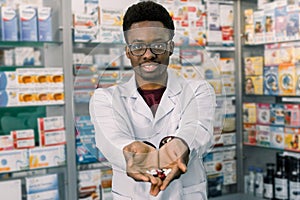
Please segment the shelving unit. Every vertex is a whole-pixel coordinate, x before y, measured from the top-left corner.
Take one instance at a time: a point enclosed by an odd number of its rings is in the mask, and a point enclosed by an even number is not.
[[[65,119],[66,139],[67,143],[66,148],[66,157],[67,161],[66,165],[52,168],[21,171],[12,173],[13,177],[6,178],[4,174],[0,174],[1,180],[6,180],[19,178],[24,179],[24,177],[56,173],[59,174],[59,179],[60,199],[73,200],[78,199],[78,172],[89,169],[96,169],[109,167],[109,163],[94,163],[78,164],[76,152],[76,127],[75,116],[78,114],[88,115],[88,102],[76,102],[74,95],[75,91],[74,86],[74,66],[72,61],[73,53],[107,53],[107,49],[113,47],[117,47],[123,50],[125,44],[119,43],[89,43],[73,42],[72,37],[74,30],[72,19],[72,0],[44,0],[45,4],[49,5],[54,8],[57,18],[55,42],[0,42],[0,48],[20,47],[24,47],[28,46],[43,49],[43,65],[39,66],[25,66],[29,68],[58,67],[63,67],[64,73],[64,87],[65,103],[57,105],[47,105],[14,107],[0,108],[0,113],[4,112],[15,112],[11,110],[24,110],[27,112],[34,112],[34,110],[42,108],[44,116],[54,116],[58,114],[64,115]],[[300,97],[287,97],[256,95],[249,95],[245,96],[244,92],[243,75],[243,59],[247,54],[247,52],[255,52],[256,55],[263,55],[263,45],[243,45],[243,10],[246,8],[256,8],[256,1],[247,0],[249,1],[233,1],[234,7],[234,24],[235,30],[234,47],[212,46],[205,46],[206,52],[219,52],[222,57],[229,57],[234,58],[235,70],[236,94],[226,96],[235,102],[236,116],[236,172],[237,184],[233,184],[223,189],[224,196],[210,199],[259,199],[242,194],[244,191],[244,176],[247,172],[249,165],[256,165],[263,166],[268,162],[274,162],[276,149],[258,147],[243,145],[243,138],[242,105],[244,101],[255,102],[259,101],[270,102],[290,102],[299,103]],[[14,70],[22,66],[0,66],[0,70]],[[130,71],[128,67],[112,68],[113,69]],[[122,67],[124,61],[120,61]],[[104,3],[110,4],[108,0]]]
[[[73,141],[74,135],[74,124],[72,124],[73,118],[73,108],[69,100],[73,98],[73,94],[70,90],[72,82],[68,70],[71,68],[67,58],[72,56],[71,45],[70,47],[71,41],[70,37],[71,33],[71,28],[69,32],[67,27],[71,27],[71,11],[67,11],[71,6],[70,1],[51,0],[43,0],[42,2],[44,6],[48,6],[52,8],[53,32],[53,41],[42,42],[40,41],[0,41],[0,49],[9,49],[19,47],[32,47],[41,50],[41,58],[42,64],[36,65],[3,65],[0,67],[0,71],[13,71],[24,68],[32,69],[55,68],[63,68],[65,79],[64,83],[65,91],[64,89],[65,103],[50,104],[46,103],[37,105],[24,105],[9,107],[0,107],[0,117],[7,115],[15,116],[21,113],[28,113],[28,116],[34,118],[34,113],[39,112],[35,119],[35,126],[37,122],[37,117],[48,117],[60,115],[64,116],[67,141]],[[30,177],[42,176],[50,174],[57,174],[58,178],[58,183],[59,199],[76,199],[76,195],[71,188],[77,188],[76,180],[73,175],[75,171],[75,164],[72,168],[72,155],[74,155],[74,146],[72,149],[72,143],[67,142],[65,155],[67,163],[60,166],[50,167],[39,167],[35,169],[27,169],[25,170],[1,173],[1,181],[13,180],[20,179],[22,183],[22,198],[26,199],[25,183],[26,185],[25,178]],[[37,128],[33,127],[35,130],[35,135],[37,135]],[[0,132],[2,133],[2,128],[0,128]],[[72,139],[68,138],[73,135]],[[3,150],[0,154],[5,153]]]
[[[240,62],[240,58],[237,52],[239,51],[239,43],[238,38],[240,37],[235,37],[235,46],[226,47],[224,46],[207,46],[203,47],[191,46],[187,46],[183,45],[178,48],[183,49],[189,48],[192,49],[198,49],[207,51],[209,53],[220,53],[221,58],[234,58],[235,71],[234,77],[235,76],[236,83],[238,82],[240,78],[239,71],[238,67]],[[107,48],[114,47],[120,47],[122,51],[124,48],[124,44],[116,43],[100,43],[94,42],[89,43],[75,42],[72,45],[73,53],[82,53],[92,55],[97,52],[103,53],[107,53]],[[88,102],[77,102],[75,97],[74,108],[74,115],[76,116],[77,114],[88,115]],[[77,164],[77,169],[78,171],[90,169],[95,169],[104,167],[108,167],[106,163],[102,164],[103,163]],[[236,193],[238,190],[239,184],[231,184],[223,188],[223,193],[225,194]],[[239,96],[240,85],[236,84],[236,94],[227,95],[227,99],[234,101],[238,104],[240,101],[241,96]],[[238,7],[238,2],[232,1],[234,2],[225,2],[226,4],[233,5],[235,10],[235,19],[239,18]],[[236,125],[239,126],[241,117],[241,113],[238,113],[238,105],[237,104]],[[239,168],[239,151],[238,144],[236,144],[237,164],[237,168]],[[238,133],[238,129],[236,129],[237,142],[241,139]],[[235,28],[235,35],[239,35],[238,33],[239,29]],[[234,26],[238,28],[238,21],[235,21]],[[126,67],[120,68],[122,70],[126,70],[131,69]],[[121,67],[124,63],[124,59],[121,63]],[[218,3],[222,3],[224,1],[217,1]],[[124,56],[124,51],[120,53]],[[217,96],[222,97],[222,93]],[[236,173],[239,173],[239,170],[236,170]],[[239,181],[239,175],[236,180]],[[119,68],[112,68],[118,70]],[[75,82],[76,82],[76,77],[74,78]],[[86,64],[82,64],[83,67]],[[80,63],[77,65],[81,65]]]
[[[244,191],[244,176],[248,174],[248,170],[249,166],[254,166],[263,168],[265,172],[267,162],[276,164],[276,152],[292,152],[300,155],[298,150],[292,150],[286,147],[286,134],[285,130],[282,134],[283,143],[280,143],[281,146],[275,146],[272,142],[273,133],[271,130],[269,133],[270,141],[265,144],[253,144],[245,143],[246,135],[242,136],[240,141],[241,145],[241,162],[240,169],[242,172],[240,175],[240,179],[239,183],[241,191]],[[297,40],[291,40],[271,42],[265,42],[261,44],[245,44],[244,37],[242,42],[241,40],[241,51],[240,55],[241,59],[241,63],[240,65],[243,70],[240,72],[241,78],[241,99],[239,103],[242,107],[243,103],[250,102],[258,103],[275,104],[299,104],[299,96],[294,94],[267,94],[264,90],[262,94],[246,94],[245,89],[245,79],[244,65],[245,67],[244,58],[252,56],[262,56],[265,60],[265,45],[289,43],[297,42]],[[249,9],[258,10],[258,1],[247,1],[240,1],[240,11],[241,15],[239,19],[241,19],[240,30],[241,28],[241,35],[245,34],[244,33],[245,22],[244,13],[244,9]],[[269,122],[269,125],[265,124],[265,126],[275,126],[283,128],[289,127],[285,122],[281,125],[274,123]],[[243,127],[243,121],[242,119],[240,129],[241,135],[246,131]],[[263,81],[265,81],[265,73],[263,70]],[[274,23],[277,20],[274,15]],[[263,60],[263,66],[265,69],[265,64]],[[295,126],[296,129],[299,129],[299,126]],[[270,5],[266,5],[265,7],[270,7]],[[243,109],[241,106],[241,112]],[[260,198],[254,197],[252,197],[258,199]],[[262,87],[265,88],[264,84]],[[243,116],[243,113],[240,114]],[[283,111],[286,112],[287,110]]]

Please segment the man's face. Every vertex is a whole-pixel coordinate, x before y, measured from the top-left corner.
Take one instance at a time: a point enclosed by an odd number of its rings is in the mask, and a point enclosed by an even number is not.
[[[169,57],[171,54],[174,45],[172,41],[170,41],[170,36],[168,30],[164,28],[162,23],[157,21],[145,21],[141,22],[133,23],[127,34],[128,45],[126,48],[126,55],[130,60],[136,75],[136,79],[139,84],[150,83],[161,83],[162,80],[166,80],[167,74],[166,70],[169,63]],[[150,50],[148,45],[146,51],[143,55],[135,55],[131,52],[129,47],[131,45],[132,51],[135,47],[139,47],[143,44],[150,45],[151,43],[155,43],[159,44],[166,43],[166,49],[162,51],[163,53],[159,55],[155,54],[155,50]],[[159,45],[156,47],[160,47],[164,45]]]

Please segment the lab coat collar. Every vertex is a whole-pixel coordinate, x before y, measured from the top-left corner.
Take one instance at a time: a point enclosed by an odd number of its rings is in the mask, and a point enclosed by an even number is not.
[[[167,87],[165,93],[162,98],[155,117],[155,122],[157,122],[165,116],[171,111],[172,111],[175,106],[175,102],[177,102],[173,99],[180,93],[182,89],[181,82],[182,81],[181,77],[178,76],[174,70],[168,69],[168,76]],[[152,121],[153,120],[153,116],[151,111],[137,90],[135,75],[133,75],[129,81],[121,85],[120,86],[120,96],[130,98],[129,101],[133,101],[133,110],[138,113],[142,115]]]
[[[168,97],[171,97],[176,95],[181,92],[182,88],[180,83],[181,77],[178,76],[174,70],[170,69],[168,69],[168,76],[167,87],[166,92],[168,93]],[[121,96],[126,97],[136,98],[140,95],[139,94],[137,90],[136,82],[135,78],[135,74],[133,74],[129,81],[121,85],[120,84],[120,88]]]

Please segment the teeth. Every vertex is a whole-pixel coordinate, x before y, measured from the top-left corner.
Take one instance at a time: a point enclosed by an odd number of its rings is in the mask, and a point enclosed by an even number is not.
[[[147,71],[152,71],[156,69],[158,67],[155,65],[146,65],[142,67]]]

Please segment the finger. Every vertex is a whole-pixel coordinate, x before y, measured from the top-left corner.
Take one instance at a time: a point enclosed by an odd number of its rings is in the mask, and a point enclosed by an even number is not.
[[[157,196],[160,191],[160,186],[162,185],[162,181],[161,179],[157,177],[152,177],[156,179],[157,179],[156,184],[151,184],[150,193],[152,196]]]
[[[178,167],[181,171],[181,172],[185,173],[187,171],[187,167],[185,163],[183,162],[181,161],[183,160],[179,160],[178,163]]]
[[[158,183],[158,179],[152,175],[148,175],[148,177],[152,185],[157,185]]]
[[[166,177],[162,183],[162,186],[161,184],[160,190],[165,190],[166,188],[173,179],[175,179],[176,175],[177,177],[178,172],[178,168],[176,167],[172,169],[172,170]]]
[[[139,173],[133,173],[127,172],[127,175],[134,179],[135,181],[139,181],[148,182],[150,181],[149,177],[144,175],[145,174]]]

